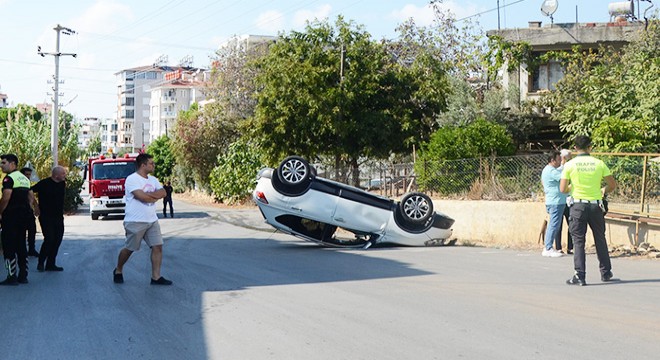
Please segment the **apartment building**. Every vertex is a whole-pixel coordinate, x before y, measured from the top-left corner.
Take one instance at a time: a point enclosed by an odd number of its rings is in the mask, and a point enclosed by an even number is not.
[[[112,152],[117,153],[121,151],[123,147],[121,145],[119,141],[118,121],[117,118],[108,118],[100,120],[99,129],[101,141],[101,153],[107,153]]]
[[[83,149],[87,149],[91,140],[100,134],[100,119],[93,117],[84,118],[80,125],[78,140],[78,146]]]
[[[8,97],[6,94],[0,93],[0,108],[4,108],[8,107]]]
[[[201,69],[191,69],[179,68],[171,72],[165,73],[164,80],[161,84],[156,85],[151,88],[149,123],[149,142],[153,141],[157,138],[163,135],[169,135],[175,125],[177,114],[181,111],[188,110],[193,103],[204,101],[206,98],[203,91],[205,83],[208,79],[208,71]]]

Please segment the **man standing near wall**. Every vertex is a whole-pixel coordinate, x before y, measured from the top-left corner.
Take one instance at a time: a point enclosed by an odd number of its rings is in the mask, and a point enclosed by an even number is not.
[[[566,195],[559,191],[559,187],[561,176],[561,170],[559,169],[562,163],[560,153],[556,151],[551,151],[548,156],[548,163],[542,172],[541,179],[543,184],[545,195],[545,203],[547,212],[549,215],[549,220],[546,228],[544,245],[544,249],[541,256],[550,257],[562,257],[563,253],[553,248],[553,244],[556,238],[561,237],[562,217],[566,203]]]
[[[612,280],[611,264],[605,234],[604,206],[602,200],[604,195],[613,191],[616,187],[616,183],[608,167],[600,160],[590,156],[591,146],[591,139],[586,136],[578,136],[575,140],[575,148],[577,153],[573,159],[566,163],[561,177],[560,190],[564,193],[568,193],[570,184],[573,200],[569,210],[570,214],[569,229],[573,238],[574,248],[574,262],[575,274],[568,280],[566,284],[586,286],[586,270],[585,241],[587,225],[591,228],[594,238],[602,281],[608,281]],[[606,186],[601,188],[602,180],[605,180]]]

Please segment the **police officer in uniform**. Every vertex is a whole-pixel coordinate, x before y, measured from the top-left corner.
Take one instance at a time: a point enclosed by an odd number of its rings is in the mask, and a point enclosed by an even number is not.
[[[609,169],[603,161],[590,156],[591,146],[591,139],[586,136],[577,136],[575,142],[576,156],[565,164],[560,181],[560,191],[567,193],[571,192],[573,198],[569,205],[570,220],[569,225],[569,230],[573,239],[574,249],[574,263],[575,275],[565,282],[570,285],[586,286],[585,241],[587,225],[591,228],[594,238],[602,281],[611,281],[613,277],[607,243],[605,236],[605,224],[604,215],[606,210],[602,200],[605,194],[612,192],[616,187],[616,183]],[[604,179],[606,186],[600,187]]]
[[[0,201],[0,221],[2,228],[1,238],[6,267],[8,273],[7,277],[0,285],[16,285],[20,283],[28,283],[27,252],[25,237],[28,226],[29,217],[33,215],[31,207],[34,202],[34,197],[30,187],[30,181],[18,169],[18,157],[13,154],[0,155],[0,167],[6,175],[2,182],[2,197]],[[38,209],[34,211],[38,214]]]

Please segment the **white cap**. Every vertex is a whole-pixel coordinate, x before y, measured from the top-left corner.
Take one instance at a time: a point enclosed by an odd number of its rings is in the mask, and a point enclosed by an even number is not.
[[[567,149],[561,149],[560,152],[561,157],[565,157],[570,155],[571,153],[571,151]]]

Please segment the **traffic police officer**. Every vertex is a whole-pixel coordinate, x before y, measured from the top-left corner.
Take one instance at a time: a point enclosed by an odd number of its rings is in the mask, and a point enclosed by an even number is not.
[[[8,273],[7,277],[0,285],[16,285],[20,283],[28,283],[27,254],[25,235],[28,228],[28,220],[32,213],[31,208],[34,201],[33,193],[30,189],[30,180],[17,170],[18,158],[13,154],[0,155],[0,166],[6,175],[2,182],[2,197],[0,201],[0,221],[2,228],[1,238],[5,263]]]
[[[590,156],[591,146],[591,139],[586,136],[577,136],[575,142],[576,156],[565,164],[560,181],[560,191],[567,193],[571,190],[573,199],[569,204],[569,211],[570,217],[569,228],[574,244],[574,264],[575,274],[568,280],[566,284],[586,286],[585,246],[585,241],[587,225],[591,228],[594,238],[602,281],[608,281],[612,280],[611,264],[605,234],[605,228],[603,196],[616,188],[616,183],[609,169],[603,161]],[[601,188],[602,180],[605,180],[606,186]]]

